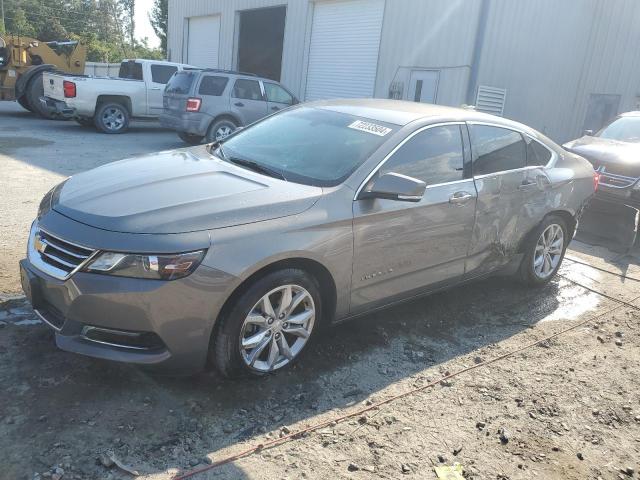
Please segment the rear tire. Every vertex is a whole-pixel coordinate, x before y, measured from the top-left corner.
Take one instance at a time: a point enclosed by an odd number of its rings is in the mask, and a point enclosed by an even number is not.
[[[129,126],[130,116],[128,109],[123,105],[119,103],[105,103],[98,106],[94,118],[94,123],[96,127],[100,132],[110,134],[118,134],[126,132]]]
[[[43,73],[38,73],[31,78],[26,88],[25,93],[26,101],[29,105],[31,111],[46,119],[52,119],[55,117],[49,113],[47,109],[42,106],[39,99],[44,95],[43,78]]]
[[[206,139],[207,143],[216,142],[222,140],[235,131],[239,127],[235,122],[228,118],[223,118],[215,121],[211,124],[207,132]]]
[[[32,113],[36,113],[34,111],[29,104],[26,97],[26,94],[17,99],[17,101],[23,108]]]
[[[186,143],[187,143],[191,145],[199,145],[202,141],[204,137],[205,136],[189,134],[185,132],[178,132],[178,137]]]
[[[524,284],[531,286],[544,286],[555,276],[561,265],[570,239],[568,229],[564,219],[556,215],[548,215],[529,236],[524,247],[524,256],[518,272],[519,278]]]
[[[321,294],[317,281],[305,271],[295,268],[288,268],[270,273],[259,279],[245,289],[220,319],[215,329],[211,344],[211,356],[219,372],[226,377],[231,378],[250,375],[261,376],[289,366],[300,358],[319,329],[322,316]],[[264,301],[266,297],[272,309],[270,315]],[[255,339],[255,346],[250,346],[251,339]],[[274,347],[275,354],[271,356]]]

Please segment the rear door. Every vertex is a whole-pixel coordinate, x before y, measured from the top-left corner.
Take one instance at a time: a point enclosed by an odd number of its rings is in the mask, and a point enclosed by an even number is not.
[[[427,185],[423,198],[416,203],[381,199],[359,199],[353,205],[354,254],[351,303],[353,312],[383,303],[429,286],[462,276],[475,218],[476,195],[474,182],[466,168],[461,123],[453,123],[428,127],[417,131],[398,147],[372,178],[380,174],[392,172],[423,180]]]
[[[295,97],[280,85],[272,82],[263,82],[265,92],[268,105],[268,113],[273,113],[292,105],[295,101]]]
[[[258,80],[248,79],[236,79],[231,94],[231,109],[241,121],[243,127],[254,122],[267,115],[267,102],[261,84]]]
[[[229,84],[229,77],[219,75],[207,74],[203,74],[199,83],[197,96],[202,102],[200,112],[207,114],[213,118],[223,112],[228,111],[229,99],[229,95],[223,95]]]
[[[158,116],[163,112],[163,93],[166,85],[179,68],[175,65],[157,64],[147,64],[149,69],[146,73],[147,99],[147,111],[149,115]]]
[[[506,264],[517,250],[522,237],[520,217],[529,217],[525,210],[532,180],[529,175],[526,158],[526,144],[521,132],[495,125],[475,123],[468,123],[473,160],[472,165],[474,179],[478,195],[475,224],[466,269],[470,274],[481,274],[495,269]]]

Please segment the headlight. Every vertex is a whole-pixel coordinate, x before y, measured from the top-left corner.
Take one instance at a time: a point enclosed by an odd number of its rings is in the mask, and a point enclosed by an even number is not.
[[[185,277],[192,273],[198,266],[204,257],[206,250],[185,253],[153,255],[119,253],[113,252],[104,252],[100,254],[84,268],[84,271],[118,276],[164,280],[173,280]]]

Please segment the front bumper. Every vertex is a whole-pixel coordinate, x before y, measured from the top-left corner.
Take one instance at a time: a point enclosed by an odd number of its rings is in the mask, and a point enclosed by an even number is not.
[[[231,277],[216,270],[202,265],[191,275],[180,280],[164,281],[121,277],[77,271],[65,279],[54,278],[36,266],[37,262],[30,249],[29,257],[20,261],[21,281],[26,297],[42,320],[55,331],[56,346],[66,351],[103,359],[150,366],[169,373],[193,373],[205,368],[211,334],[217,315],[225,300],[226,288],[231,282]]]
[[[43,96],[43,97],[38,98],[43,108],[52,115],[62,118],[69,119],[73,117],[75,112],[73,108],[68,106],[64,101],[57,100],[50,97]]]

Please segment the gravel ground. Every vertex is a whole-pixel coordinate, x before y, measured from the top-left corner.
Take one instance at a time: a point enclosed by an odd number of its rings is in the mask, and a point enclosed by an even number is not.
[[[434,467],[460,462],[468,479],[638,479],[640,451],[640,311],[579,287],[573,281],[640,307],[640,254],[634,250],[623,255],[575,241],[568,255],[589,265],[566,261],[559,277],[543,289],[526,289],[503,277],[482,281],[379,312],[329,330],[313,344],[296,368],[258,380],[227,381],[210,372],[187,378],[156,377],[131,366],[99,361],[62,352],[55,347],[51,331],[39,322],[17,291],[17,268],[6,268],[0,277],[3,293],[0,316],[0,479],[121,479],[133,477],[112,463],[113,458],[145,479],[162,480],[324,420],[330,420],[423,385],[471,365],[476,368],[433,387],[193,478],[258,479],[435,478]],[[115,138],[86,131],[69,123],[32,120],[0,103],[0,161],[3,198],[0,260],[11,266],[22,254],[25,235],[40,196],[63,176],[130,154],[179,146],[172,133],[145,126],[130,134]],[[487,361],[588,319],[581,327],[492,364]],[[28,134],[29,146],[9,149],[4,145]],[[64,156],[70,154],[82,159],[72,164]]]

